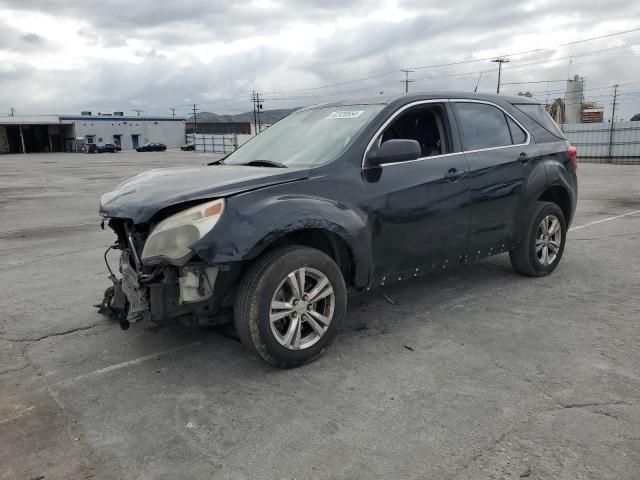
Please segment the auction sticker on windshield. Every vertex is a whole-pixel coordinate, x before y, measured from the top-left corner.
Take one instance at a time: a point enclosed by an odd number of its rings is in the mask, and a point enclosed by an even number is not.
[[[339,119],[354,118],[358,118],[365,111],[359,110],[361,111],[336,111],[327,116],[326,119]]]

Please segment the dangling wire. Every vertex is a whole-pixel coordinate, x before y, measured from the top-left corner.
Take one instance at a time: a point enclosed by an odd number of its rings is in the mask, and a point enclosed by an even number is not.
[[[116,245],[111,245],[113,246],[108,247],[104,254],[104,260],[108,270],[110,274],[110,278],[115,276],[111,268],[107,259],[107,255],[109,251],[113,249],[115,246]]]

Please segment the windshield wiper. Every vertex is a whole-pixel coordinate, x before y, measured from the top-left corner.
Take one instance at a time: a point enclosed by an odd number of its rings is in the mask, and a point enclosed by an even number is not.
[[[206,164],[208,165],[224,165],[224,160],[231,154],[226,154],[221,158],[217,160],[216,160]]]
[[[240,165],[253,166],[275,167],[278,168],[287,168],[286,165],[282,164],[282,163],[269,160],[253,160],[251,161]]]

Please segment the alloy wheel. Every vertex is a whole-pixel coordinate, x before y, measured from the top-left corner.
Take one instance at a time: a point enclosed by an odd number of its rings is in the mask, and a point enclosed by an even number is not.
[[[547,215],[542,220],[538,227],[535,246],[537,258],[541,265],[545,266],[549,266],[554,263],[559,254],[562,241],[562,230],[560,222],[555,215]]]
[[[319,341],[328,329],[334,314],[335,304],[335,293],[328,277],[318,270],[311,268],[302,267],[288,274],[279,284],[272,298],[270,306],[270,327],[275,339],[284,347],[291,350],[301,350],[311,347]]]

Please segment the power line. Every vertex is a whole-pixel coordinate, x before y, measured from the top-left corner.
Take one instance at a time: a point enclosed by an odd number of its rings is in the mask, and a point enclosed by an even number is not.
[[[268,95],[277,95],[312,91],[346,85],[379,78],[398,73],[394,70],[355,79],[307,88],[278,91],[264,92]],[[510,57],[551,50],[555,50],[559,47],[574,45],[586,42],[637,32],[640,28],[636,28],[628,30],[597,36],[559,44],[553,47],[540,48],[500,55],[500,58]],[[437,64],[407,68],[406,70],[416,70],[461,65],[480,62],[494,59],[496,57],[486,57],[477,59]],[[418,78],[410,81],[429,80],[480,74],[484,71],[475,71],[471,72]],[[618,49],[623,48],[628,48],[628,46],[621,47],[613,47],[590,52],[579,53],[566,57],[558,57],[552,60],[558,60],[564,58],[571,58],[585,56]],[[247,97],[243,94],[237,96],[220,99],[209,102],[203,102],[198,105],[215,105]],[[518,69],[524,67],[546,63],[551,60],[545,60],[534,62],[509,68],[509,70]],[[349,91],[330,93],[332,94],[322,96],[340,95]],[[350,91],[357,91],[366,88],[373,88],[376,86],[366,86]],[[183,104],[174,106],[178,107],[188,107],[192,104]],[[407,84],[404,89],[407,90]]]
[[[532,81],[512,82],[502,82],[501,85],[515,85],[528,84],[549,83],[553,83],[566,82],[566,78],[565,80],[550,80]]]
[[[516,56],[550,50],[554,50],[559,47],[568,46],[591,41],[640,31],[640,28],[630,29],[631,30],[622,31],[604,35],[558,44],[553,47],[538,48],[529,50],[498,55],[498,58],[503,58]],[[415,70],[465,64],[486,61],[496,58],[496,56],[491,57],[485,57],[485,58],[454,62],[443,64],[414,67],[409,67]]]
[[[499,58],[504,58],[557,49],[559,47],[574,45],[591,41],[637,32],[640,28],[633,29],[597,36],[559,44],[552,47],[539,48],[523,51],[499,55]],[[369,80],[396,73],[395,70],[378,74],[351,80],[325,85],[307,88],[273,92],[265,92],[267,93],[276,94],[295,93],[334,87]],[[492,60],[496,56],[477,59],[421,66],[409,67],[407,69],[415,70],[436,68],[474,63]]]
[[[140,116],[144,111],[145,110],[137,109],[136,109],[131,110],[137,113],[137,116]]]
[[[415,78],[413,81],[435,80],[449,78],[463,77],[486,73],[486,70],[476,70],[471,71],[452,73],[447,73]],[[387,83],[385,84],[371,85],[360,87],[353,89],[327,93],[310,95],[307,97],[330,97],[377,87],[377,86],[388,85],[392,83]],[[549,62],[549,59],[543,59],[535,62],[531,62],[515,66],[506,66],[504,67],[510,71],[525,68],[535,65],[541,65]],[[583,56],[595,54],[612,54],[611,49],[602,49],[588,52],[584,52],[578,55],[572,55],[575,56]],[[297,96],[289,98],[307,98],[305,97]],[[568,56],[566,57],[560,57],[557,59],[568,58],[573,58]],[[560,66],[550,67],[551,68],[560,68]],[[547,67],[545,71],[550,70]]]

